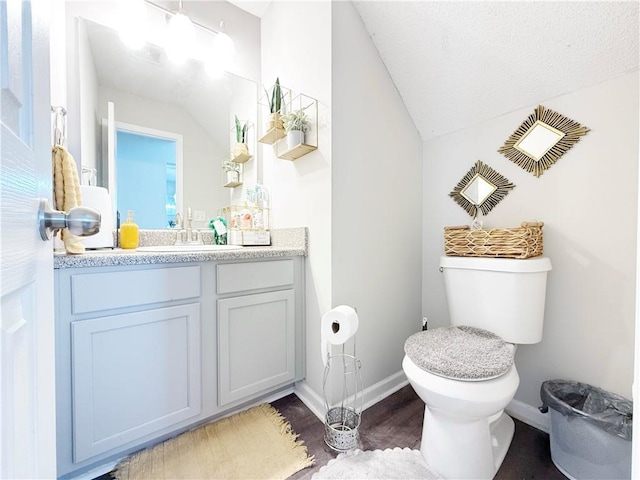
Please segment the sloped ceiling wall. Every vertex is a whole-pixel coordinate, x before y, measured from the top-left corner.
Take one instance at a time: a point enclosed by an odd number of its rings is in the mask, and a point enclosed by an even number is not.
[[[638,68],[638,33],[639,2],[541,2],[355,1],[355,5],[365,25],[424,140],[458,130],[535,103],[610,79]]]

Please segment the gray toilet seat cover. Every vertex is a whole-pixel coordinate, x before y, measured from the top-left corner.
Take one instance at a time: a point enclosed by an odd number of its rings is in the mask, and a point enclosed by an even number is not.
[[[494,333],[478,328],[467,326],[452,326],[418,332],[412,335],[406,340],[404,348],[407,356],[419,367],[428,372],[450,379],[470,381],[480,381],[498,377],[506,373],[512,367],[514,360],[515,346],[506,342]]]

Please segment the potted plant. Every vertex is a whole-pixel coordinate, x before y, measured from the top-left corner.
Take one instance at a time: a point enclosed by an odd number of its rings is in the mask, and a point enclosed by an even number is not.
[[[284,129],[286,133],[288,150],[292,149],[298,145],[304,143],[305,135],[309,128],[309,119],[304,109],[302,108],[287,114],[283,117]]]
[[[236,144],[234,148],[233,153],[234,158],[243,155],[249,156],[248,148],[246,143],[247,137],[247,132],[248,126],[246,121],[243,125],[235,114],[235,120]]]
[[[231,161],[227,160],[223,162],[224,180],[223,187],[234,187],[242,184],[241,177],[242,165],[238,163]]]
[[[282,117],[281,119],[282,97],[282,92],[279,81],[279,78],[277,78],[273,88],[271,96],[265,91],[269,103],[270,113],[271,113],[269,121],[267,122],[267,126],[266,130],[269,131],[274,128],[281,129],[283,128]]]

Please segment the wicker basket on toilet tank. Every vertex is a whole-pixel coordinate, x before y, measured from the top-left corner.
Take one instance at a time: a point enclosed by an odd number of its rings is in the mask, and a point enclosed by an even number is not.
[[[444,227],[444,248],[446,256],[462,256],[512,258],[524,259],[543,255],[543,222],[523,222],[520,227],[512,228],[472,229],[468,226]]]

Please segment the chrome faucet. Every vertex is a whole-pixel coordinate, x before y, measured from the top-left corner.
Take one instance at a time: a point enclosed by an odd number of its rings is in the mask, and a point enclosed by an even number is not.
[[[180,224],[178,224],[178,218],[179,212],[176,216],[176,224],[180,229],[176,237],[175,245],[190,244],[203,244],[201,233],[198,229],[194,230],[192,227],[192,212],[191,207],[187,207],[187,229],[182,228],[182,216],[180,216]],[[183,234],[186,234],[186,239],[183,239]]]

